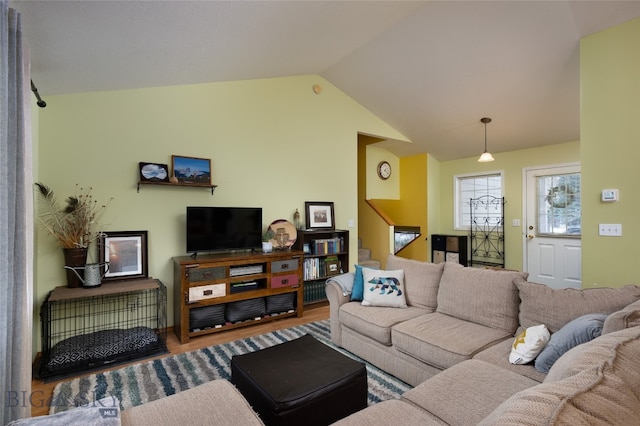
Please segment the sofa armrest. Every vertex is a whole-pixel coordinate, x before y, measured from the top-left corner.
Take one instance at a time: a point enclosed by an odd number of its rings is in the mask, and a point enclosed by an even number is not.
[[[350,301],[350,293],[346,293],[343,288],[335,278],[329,278],[326,282],[325,290],[328,302],[329,300],[330,310],[330,320],[331,338],[332,342],[341,347],[341,330],[339,316],[340,307],[344,304]],[[351,274],[351,280],[353,280],[354,273],[347,273],[340,276],[341,280],[349,279]]]
[[[602,334],[605,334],[636,326],[640,325],[640,300],[637,300],[624,308],[607,316],[603,326]]]

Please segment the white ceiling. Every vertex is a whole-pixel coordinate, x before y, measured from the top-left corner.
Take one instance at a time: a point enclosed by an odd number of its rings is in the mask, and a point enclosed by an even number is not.
[[[640,16],[640,1],[201,1],[15,0],[9,4],[22,13],[24,36],[31,50],[32,78],[43,98],[55,94],[313,74],[319,74],[410,139],[414,144],[385,143],[399,156],[427,152],[442,161],[479,155],[483,148],[484,130],[479,118],[487,116],[494,120],[487,128],[489,150],[495,154],[504,151],[579,140],[579,38]]]

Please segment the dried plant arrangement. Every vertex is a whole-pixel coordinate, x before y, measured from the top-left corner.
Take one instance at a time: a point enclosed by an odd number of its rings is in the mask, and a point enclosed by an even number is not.
[[[85,188],[76,185],[75,194],[66,198],[64,207],[58,202],[52,189],[41,183],[35,183],[37,190],[37,216],[44,229],[57,240],[58,244],[63,248],[86,248],[101,235],[95,229],[99,218],[104,212],[112,198],[104,204],[99,204],[93,197],[91,187]]]

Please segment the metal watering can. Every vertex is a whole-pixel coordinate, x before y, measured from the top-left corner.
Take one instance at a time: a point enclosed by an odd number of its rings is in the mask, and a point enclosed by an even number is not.
[[[84,287],[96,287],[101,285],[101,281],[109,270],[109,262],[103,262],[101,263],[94,263],[79,267],[64,266],[65,270],[66,269],[72,270],[78,277],[82,282]],[[81,270],[84,269],[84,279],[78,272],[78,270]],[[100,268],[104,265],[104,272],[101,276],[100,272]]]

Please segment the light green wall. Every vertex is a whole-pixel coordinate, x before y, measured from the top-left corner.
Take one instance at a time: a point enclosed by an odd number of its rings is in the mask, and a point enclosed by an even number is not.
[[[616,287],[640,281],[637,264],[638,244],[640,240],[640,222],[637,217],[640,206],[640,193],[637,188],[640,181],[640,169],[638,162],[640,149],[640,18],[584,38],[581,42],[581,135],[583,230],[582,270],[584,286],[607,286]],[[622,223],[622,237],[598,237],[598,227],[600,223]],[[620,192],[620,201],[616,203],[600,203],[601,189],[617,188]]]
[[[580,160],[580,142],[569,142],[561,144],[494,154],[495,161],[488,163],[478,163],[476,157],[450,161],[440,162],[439,166],[439,221],[435,228],[430,227],[429,233],[438,233],[458,235],[465,235],[465,232],[454,230],[454,175],[495,171],[503,171],[505,204],[505,254],[506,268],[522,270],[523,266],[522,227],[512,227],[512,219],[520,219],[523,224],[522,197],[523,190],[522,169],[527,167],[542,166],[561,163],[576,162]]]
[[[262,206],[265,226],[275,219],[291,219],[296,208],[303,213],[305,201],[331,201],[335,203],[336,227],[347,229],[348,219],[357,219],[357,175],[356,164],[358,132],[394,139],[407,139],[318,75],[142,89],[47,96],[48,107],[39,114],[39,166],[35,176],[53,189],[61,201],[73,193],[75,184],[93,187],[93,193],[100,202],[114,196],[102,221],[105,231],[148,230],[149,275],[162,280],[169,289],[169,324],[173,324],[173,286],[171,257],[185,254],[185,206],[192,205],[232,206]],[[170,163],[172,154],[212,159],[212,183],[219,185],[213,197],[208,189],[155,186],[143,186],[137,194],[138,162]],[[65,284],[61,250],[42,232],[37,233],[37,274],[35,300],[38,307],[50,289]],[[357,254],[357,237],[350,240],[350,251]],[[315,83],[324,87],[319,95],[311,90]],[[349,230],[357,236],[357,225]]]

